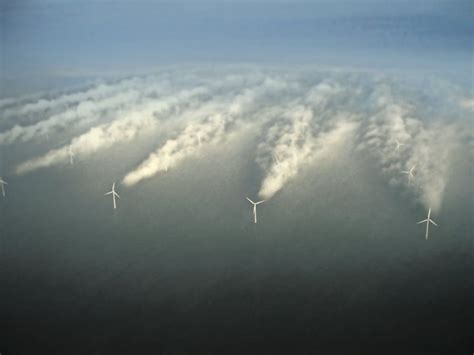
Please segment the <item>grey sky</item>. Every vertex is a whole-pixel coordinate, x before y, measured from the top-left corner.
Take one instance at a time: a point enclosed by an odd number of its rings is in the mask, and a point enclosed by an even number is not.
[[[197,1],[118,1],[74,1],[4,2],[1,13],[2,37],[2,67],[6,80],[26,76],[45,76],[73,73],[77,74],[107,70],[130,70],[177,62],[256,62],[312,62],[350,66],[380,66],[443,67],[455,65],[468,69],[472,54],[473,15],[471,1],[298,1]]]

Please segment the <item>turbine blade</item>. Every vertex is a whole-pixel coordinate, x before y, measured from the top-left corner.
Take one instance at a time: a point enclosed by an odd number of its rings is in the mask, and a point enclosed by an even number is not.
[[[424,223],[428,221],[428,219],[424,219],[424,220],[418,222],[417,224],[419,224]]]
[[[114,193],[114,191],[110,191],[106,193],[103,195],[108,195]]]
[[[438,226],[433,220],[429,219],[429,222],[436,226]]]
[[[114,192],[114,195],[120,199],[120,195],[119,197],[118,193]]]
[[[254,204],[254,203],[250,198],[246,197],[246,198],[250,203]]]
[[[255,203],[257,205],[262,203],[266,201],[264,200],[262,200]]]

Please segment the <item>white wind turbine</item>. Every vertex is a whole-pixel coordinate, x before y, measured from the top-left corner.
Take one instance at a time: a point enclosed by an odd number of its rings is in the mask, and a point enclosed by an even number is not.
[[[402,174],[407,174],[408,176],[408,182],[410,183],[414,177],[413,171],[414,171],[416,166],[414,166],[416,165],[412,166],[409,170],[401,171]]]
[[[400,148],[406,144],[399,142],[401,141],[395,140],[396,146],[396,150],[398,155],[400,152]]]
[[[6,181],[5,182],[1,176],[0,177],[0,184],[3,198],[4,196],[5,198],[5,185],[9,185],[8,184]]]
[[[417,224],[427,223],[426,224],[426,229],[425,238],[427,241],[429,234],[429,226],[431,222],[434,226],[438,226],[430,217],[431,212],[431,208],[429,208],[428,214],[426,219],[423,220],[418,222]]]
[[[112,195],[113,199],[113,203],[114,211],[116,208],[116,197],[120,199],[120,197],[116,191],[115,190],[115,181],[114,183],[113,181],[112,190],[104,194],[105,195],[113,194]]]
[[[257,221],[257,209],[256,211],[257,205],[258,205],[266,201],[264,200],[263,200],[256,202],[252,201],[250,198],[246,197],[247,200],[252,204],[253,204],[253,210],[254,222],[256,225]]]

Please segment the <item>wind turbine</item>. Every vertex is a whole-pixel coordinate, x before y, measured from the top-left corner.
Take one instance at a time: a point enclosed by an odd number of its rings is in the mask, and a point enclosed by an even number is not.
[[[409,184],[411,181],[414,177],[414,176],[413,172],[416,166],[414,166],[416,165],[412,166],[410,170],[401,171],[401,173],[409,175],[408,176],[408,180]]]
[[[68,151],[70,163],[72,166],[74,162],[74,157],[75,155],[72,149],[72,146],[69,146],[69,149]]]
[[[426,229],[425,238],[427,241],[428,237],[429,231],[429,226],[431,222],[434,226],[438,226],[430,217],[431,212],[431,208],[429,208],[428,214],[426,219],[423,220],[418,222],[417,224],[426,223]]]
[[[115,187],[115,182],[113,182],[112,189],[112,190],[104,194],[105,195],[107,195],[112,194],[113,198],[113,203],[114,211],[116,208],[116,197],[120,199],[120,197],[117,192],[116,194]]]
[[[396,147],[397,154],[401,153],[400,152],[400,147],[404,146],[405,144],[402,143],[395,139]]]
[[[0,175],[0,183],[2,192],[2,196],[5,197],[5,187],[3,186],[8,185],[8,183],[4,181],[2,177]]]
[[[247,200],[252,204],[253,204],[253,211],[254,221],[255,225],[257,222],[257,209],[256,211],[257,205],[258,205],[266,201],[264,200],[262,200],[257,202],[253,202],[250,198],[246,197]]]

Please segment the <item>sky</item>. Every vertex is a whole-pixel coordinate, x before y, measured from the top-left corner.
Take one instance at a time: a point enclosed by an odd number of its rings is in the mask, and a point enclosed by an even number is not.
[[[452,66],[471,68],[472,26],[472,1],[405,0],[385,1],[361,0],[333,1],[155,1],[45,1],[4,1],[1,8],[2,40],[2,73],[7,81],[3,91],[31,89],[33,78],[41,88],[62,80],[91,76],[95,74],[144,72],[161,64],[205,62],[264,62],[317,63],[323,65],[432,69],[452,70]]]
[[[413,351],[420,354],[450,354],[471,351],[473,280],[473,128],[474,99],[472,64],[472,1],[183,1],[81,1],[3,1],[1,11],[0,175],[7,183],[0,198],[0,283],[2,287],[0,353],[34,354],[275,354],[340,353],[397,354]],[[258,224],[246,198],[265,201],[257,206]],[[115,210],[109,192],[113,182],[120,197]],[[429,210],[434,223],[427,234],[423,223]]]

